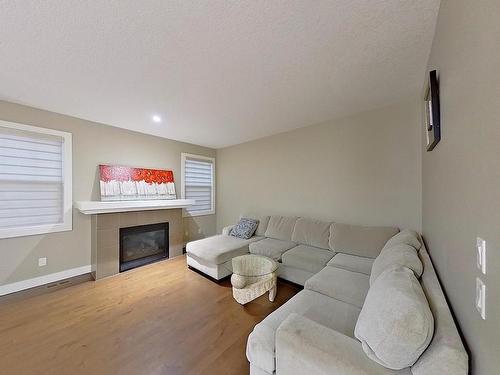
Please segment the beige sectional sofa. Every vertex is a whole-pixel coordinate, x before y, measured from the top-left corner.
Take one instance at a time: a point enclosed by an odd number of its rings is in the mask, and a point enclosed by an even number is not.
[[[358,375],[378,374],[449,375],[465,375],[468,371],[468,358],[442,291],[429,256],[418,234],[389,227],[364,227],[299,218],[273,216],[261,219],[256,235],[249,240],[235,239],[228,235],[231,227],[225,228],[222,235],[187,243],[187,263],[217,280],[230,274],[228,264],[233,257],[249,252],[268,256],[280,262],[279,277],[303,285],[304,289],[258,324],[248,338],[247,353],[252,375],[287,374],[335,374]],[[421,291],[425,305],[433,322],[414,320],[421,325],[416,328],[430,330],[429,342],[421,343],[423,352],[405,368],[391,366],[376,357],[371,351],[382,351],[391,338],[380,340],[381,344],[373,348],[354,334],[362,325],[357,321],[363,309],[373,308],[368,302],[372,293],[371,304],[382,301],[382,310],[391,311],[391,306],[383,306],[386,298],[387,304],[396,303],[394,310],[401,309],[399,285],[395,285],[396,292],[382,298],[374,297],[376,293],[383,296],[385,287],[379,279],[383,275],[407,271]],[[385,317],[380,315],[375,323],[364,322],[365,329],[384,329]],[[407,254],[399,250],[392,260],[390,250],[395,246],[402,246],[412,250]],[[381,272],[391,260],[406,267],[397,266]],[[408,318],[403,305],[402,320]],[[396,327],[402,322],[388,322]]]
[[[330,262],[347,262],[346,267],[349,267],[349,263],[364,264],[367,273],[374,259],[378,254],[388,239],[398,232],[397,228],[383,227],[365,227],[334,223],[304,218],[277,216],[265,216],[258,218],[259,225],[254,236],[247,240],[229,236],[230,226],[224,228],[222,234],[191,242],[186,245],[187,259],[188,265],[217,280],[230,275],[230,263],[232,258],[249,252],[270,257],[280,263],[279,276],[284,279],[304,286],[305,281],[325,267]],[[341,259],[334,255],[344,252],[356,256]]]

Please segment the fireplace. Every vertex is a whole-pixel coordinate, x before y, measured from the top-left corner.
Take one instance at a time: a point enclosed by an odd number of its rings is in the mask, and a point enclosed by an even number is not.
[[[120,228],[119,233],[120,266],[119,270],[121,272],[147,264],[163,259],[168,258],[169,254],[169,223],[162,223],[136,226],[132,227]]]

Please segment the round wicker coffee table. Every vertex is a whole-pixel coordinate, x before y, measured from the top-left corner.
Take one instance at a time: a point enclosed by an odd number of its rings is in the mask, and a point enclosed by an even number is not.
[[[259,255],[248,254],[233,258],[230,266],[233,273],[231,277],[231,281],[234,299],[241,304],[245,304],[259,297],[269,290],[269,300],[273,302],[277,291],[277,276],[276,271],[278,268],[278,263],[267,257]]]

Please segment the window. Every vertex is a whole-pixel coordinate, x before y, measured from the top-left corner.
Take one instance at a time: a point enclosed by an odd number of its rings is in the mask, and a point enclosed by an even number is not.
[[[72,230],[72,139],[70,133],[24,125],[10,122],[0,121],[0,238],[4,238]]]
[[[215,213],[215,159],[203,156],[182,153],[181,158],[181,190],[182,198],[195,200],[195,204],[189,207],[184,210],[184,216],[197,216],[213,214]]]

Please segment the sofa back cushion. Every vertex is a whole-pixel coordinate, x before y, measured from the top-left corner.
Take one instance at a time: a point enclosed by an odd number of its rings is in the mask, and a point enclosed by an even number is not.
[[[268,223],[267,228],[265,232],[265,236],[271,238],[287,241],[291,241],[292,234],[298,217],[271,216]]]
[[[325,249],[329,249],[329,241],[330,229],[331,223],[322,221],[302,218],[298,218],[296,222],[295,227],[292,234],[292,241],[296,243],[320,248]]]
[[[337,223],[333,223],[330,230],[329,245],[332,251],[370,258],[375,258],[379,255],[381,250],[389,239],[395,235],[399,230],[393,227],[372,227],[352,225]]]
[[[406,267],[412,270],[417,278],[421,277],[423,270],[423,265],[414,247],[404,244],[399,244],[388,248],[384,248],[374,262],[372,268],[370,276],[370,285],[372,285],[375,281],[385,270],[395,266],[399,266]]]
[[[251,214],[247,214],[243,215],[240,215],[240,219],[245,218],[250,218],[258,221],[258,226],[255,232],[256,237],[257,236],[264,236],[267,228],[270,216],[259,215]]]
[[[386,270],[376,280],[369,290],[355,328],[355,336],[361,341],[363,349],[369,358],[390,369],[399,370],[411,366],[415,363],[431,342],[434,330],[434,319],[425,295],[419,282],[412,271],[404,266]]]
[[[389,248],[395,245],[401,244],[405,244],[414,247],[417,251],[420,249],[421,245],[417,232],[408,229],[404,229],[389,239],[384,246],[384,248]]]

